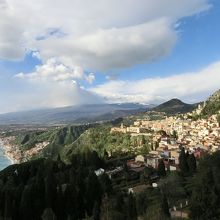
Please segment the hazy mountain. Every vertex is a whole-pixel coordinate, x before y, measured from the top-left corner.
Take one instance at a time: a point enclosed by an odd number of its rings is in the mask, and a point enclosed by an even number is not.
[[[185,103],[178,99],[172,99],[159,105],[151,109],[154,111],[163,112],[169,114],[186,113],[191,111],[196,108],[197,104],[189,104]]]
[[[111,120],[120,117],[122,117],[140,112],[144,112],[152,107],[152,105],[146,105],[131,103],[127,103],[123,104],[98,104],[90,105],[72,106],[59,108],[49,109],[37,110],[18,112],[9,113],[0,115],[0,124],[53,124],[62,123],[66,124],[71,123],[86,123],[100,121]]]

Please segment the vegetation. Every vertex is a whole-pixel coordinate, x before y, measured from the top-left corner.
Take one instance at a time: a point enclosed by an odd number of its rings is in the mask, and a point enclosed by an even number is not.
[[[208,101],[206,105],[202,111],[202,115],[205,116],[210,116],[219,112],[220,108],[220,100],[218,101],[214,101],[216,102],[210,101]]]
[[[117,125],[123,120],[119,118],[110,123],[106,123],[103,125],[88,125],[70,126],[58,128],[52,128],[45,131],[28,131],[15,134],[16,136],[15,144],[23,151],[29,150],[35,147],[38,143],[48,142],[48,145],[37,155],[36,155],[31,159],[45,158],[49,158],[56,159],[59,154],[64,162],[69,163],[73,154],[86,152],[89,150],[93,150],[98,152],[99,156],[103,158],[107,157],[112,158],[133,155],[141,153],[147,154],[152,148],[152,141],[150,137],[142,135],[143,136],[132,136],[129,134],[114,133],[110,133],[110,127],[113,125]]]
[[[101,167],[105,168],[106,164],[103,160],[99,158],[97,153],[93,151],[89,151],[86,153],[73,155],[71,164],[67,165],[62,162],[59,157],[55,162],[50,159],[40,159],[28,162],[18,165],[12,165],[0,172],[0,219],[25,220],[55,219],[60,220],[94,219],[96,220],[103,219],[116,220],[127,219],[136,220],[140,215],[145,219],[165,219],[169,216],[168,204],[165,194],[164,198],[159,190],[150,187],[141,193],[129,194],[122,190],[115,190],[112,187],[112,182],[106,174],[96,176],[94,171]],[[155,210],[157,218],[155,218]]]
[[[161,178],[158,183],[159,188],[155,189],[150,186],[143,191],[132,194],[127,193],[128,186],[136,183],[144,185],[150,183],[149,177],[156,172],[148,167],[140,174],[131,173],[125,165],[128,158],[129,154],[125,152],[123,146],[127,146],[133,152],[129,146],[142,147],[147,150],[151,147],[150,142],[145,136],[133,137],[127,134],[110,133],[110,128],[106,126],[89,127],[73,127],[71,126],[55,130],[51,130],[46,132],[32,133],[29,136],[25,135],[19,140],[25,145],[30,144],[35,137],[37,141],[42,141],[50,133],[50,140],[60,148],[56,153],[56,160],[46,159],[40,159],[17,165],[13,165],[0,172],[0,219],[53,219],[107,219],[111,220],[120,219],[170,219],[170,207],[180,207],[189,201],[188,211],[191,219],[220,219],[220,208],[219,204],[220,192],[220,175],[218,171],[220,168],[220,151],[199,161],[198,167],[194,155],[187,152],[182,148],[179,159],[179,165],[180,171],[174,172],[165,171],[164,161],[160,161],[157,171],[157,173]],[[107,174],[96,176],[94,171],[101,167],[105,169],[109,167],[118,166],[119,160],[124,168],[121,177],[117,177],[110,180]],[[68,159],[68,165],[61,161],[62,158]],[[112,156],[111,160],[106,154],[110,152]],[[58,152],[62,153],[61,158]]]
[[[146,136],[131,136],[130,134],[114,133],[110,133],[110,128],[105,126],[100,126],[102,127],[97,127],[87,130],[78,140],[62,149],[61,156],[63,158],[67,161],[71,158],[71,155],[77,152],[83,152],[88,150],[93,150],[97,152],[101,158],[107,157],[114,158],[132,155],[142,153],[147,154],[152,147],[152,142],[150,138]]]
[[[46,131],[47,132],[39,133],[37,132],[33,134],[27,134],[22,137],[21,146],[26,147],[30,147],[37,143],[44,141],[49,141],[51,144],[56,145],[65,145],[69,144],[73,142],[85,131],[92,126],[88,125],[81,125],[79,126],[71,126],[65,127],[58,129],[54,129]]]
[[[196,172],[197,166],[196,158],[195,158],[194,154],[189,154],[187,151],[186,153],[184,148],[182,148],[180,153],[179,160],[179,166],[182,177],[183,176],[193,175]]]
[[[34,131],[22,133],[17,135],[16,137],[15,144],[19,146],[22,151],[28,150],[36,146],[36,144],[44,142],[49,142],[49,145],[44,148],[42,152],[38,155],[37,155],[35,159],[39,158],[40,157],[45,157],[56,158],[64,146],[72,144],[73,142],[79,138],[81,134],[82,134],[88,129],[96,125],[81,125],[79,126],[71,126],[59,128],[52,128],[45,131]]]
[[[220,167],[220,152],[216,152],[216,153],[212,155],[205,158],[204,160],[200,161],[199,165],[198,170],[193,180],[192,185],[192,195],[190,201],[190,211],[192,219],[199,219],[203,220],[210,219],[220,219],[220,207],[219,203],[220,195],[220,175],[219,171]]]
[[[220,114],[218,114],[217,119],[217,120],[219,124],[220,127]]]
[[[159,161],[158,170],[158,175],[161,177],[165,177],[166,176],[166,172],[165,167],[163,160],[161,160]]]
[[[86,154],[76,156],[71,165],[67,166],[61,160],[55,161],[42,159],[18,165],[12,165],[0,173],[0,218],[9,219],[29,219],[41,219],[42,213],[56,216],[57,219],[81,219],[86,217],[84,216],[92,216],[97,203],[99,206],[101,203],[102,195],[110,193],[111,187],[110,188],[111,181],[104,181],[96,176],[94,172],[102,162],[98,157],[94,157],[95,153],[93,152],[89,152]],[[96,213],[99,215],[100,211]]]
[[[183,176],[187,176],[189,172],[189,167],[187,162],[188,156],[189,155],[185,153],[185,149],[183,148],[182,148],[180,153],[179,160],[179,165],[180,171]]]
[[[202,116],[210,116],[214,114],[217,114],[220,110],[220,90],[218,91],[216,91],[207,101],[205,106],[202,111]]]

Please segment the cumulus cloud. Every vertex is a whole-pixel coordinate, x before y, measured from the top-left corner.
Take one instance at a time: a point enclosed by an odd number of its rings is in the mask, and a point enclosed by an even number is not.
[[[14,0],[0,0],[0,59],[14,59],[23,58],[25,51],[32,50],[39,51],[40,56],[44,63],[53,56],[65,65],[73,67],[78,66],[94,71],[99,70],[105,71],[117,68],[122,68],[145,62],[150,62],[168,54],[175,43],[177,35],[175,28],[176,23],[183,17],[194,15],[210,8],[209,0],[186,0],[182,1],[170,0],[165,1],[157,0],[96,0],[92,2],[89,0],[80,1],[76,0],[71,1],[67,0],[62,1],[56,0],[35,0],[31,1],[27,0],[20,1]]]
[[[77,81],[81,79],[87,80],[91,85],[96,77],[93,73],[86,74],[81,67],[77,67],[73,69],[59,62],[55,59],[51,58],[44,64],[36,67],[36,71],[29,73],[20,73],[16,74],[13,80],[18,88],[22,88],[22,91],[13,91],[12,95],[7,99],[6,110],[2,109],[1,108],[1,112],[8,111],[15,111],[27,109],[70,106],[72,105],[93,104],[102,103],[104,99],[92,92],[87,90],[81,86]]]
[[[27,79],[31,81],[47,81],[49,82],[78,80],[79,79],[84,79],[91,83],[94,81],[95,77],[93,73],[91,73],[87,75],[81,67],[77,66],[74,68],[65,65],[59,62],[54,58],[52,58],[47,60],[45,64],[37,66],[35,71],[30,73],[24,73],[22,72],[15,75],[16,78],[25,79]]]
[[[169,76],[165,77],[151,78],[146,78],[141,80],[133,81],[124,81],[118,80],[109,82],[98,86],[91,89],[91,91],[96,93],[98,95],[103,97],[110,102],[128,102],[151,103],[160,103],[168,100],[175,97],[183,99],[185,101],[193,103],[199,101],[203,100],[210,94],[219,88],[220,76],[220,61],[219,61],[197,72],[192,72]]]

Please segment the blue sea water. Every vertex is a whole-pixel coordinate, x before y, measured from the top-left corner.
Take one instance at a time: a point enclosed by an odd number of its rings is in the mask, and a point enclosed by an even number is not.
[[[8,166],[12,164],[12,163],[4,154],[4,147],[3,149],[2,144],[0,141],[0,170],[2,170]]]

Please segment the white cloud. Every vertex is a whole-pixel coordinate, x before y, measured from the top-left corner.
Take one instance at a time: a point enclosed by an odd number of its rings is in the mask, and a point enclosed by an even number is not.
[[[33,51],[32,53],[32,57],[34,57],[38,59],[38,60],[42,60],[41,59],[39,51]]]
[[[73,66],[79,64],[85,68],[104,70],[102,71],[129,67],[135,64],[153,61],[168,54],[176,41],[176,34],[171,29],[171,20],[164,18],[161,19],[134,26],[121,28],[113,28],[105,30],[98,30],[90,34],[83,36],[78,36],[73,40],[71,35],[64,38],[66,39],[49,38],[43,41],[36,42],[37,46],[41,52],[41,56],[48,59],[52,53],[64,63]],[[51,49],[44,49],[46,48],[56,48],[56,50],[52,52]]]
[[[124,81],[118,80],[109,82],[98,86],[91,89],[91,91],[96,93],[98,95],[103,97],[110,102],[129,102],[152,103],[159,103],[176,97],[184,100],[185,101],[194,103],[195,102],[200,101],[206,98],[208,94],[210,94],[219,88],[220,76],[220,61],[219,61],[197,72],[184,73],[176,75],[164,77],[152,78],[148,78],[140,80],[134,81]]]
[[[88,84],[92,84],[94,82],[95,78],[95,74],[94,73],[90,73],[86,76],[86,80],[90,83]]]
[[[35,71],[30,73],[19,73],[15,75],[16,78],[25,79],[27,79],[31,81],[46,81],[50,82],[63,81],[68,81],[82,79],[86,79],[89,83],[93,82],[95,78],[94,74],[90,73],[89,75],[86,74],[81,67],[77,66],[74,68],[65,65],[59,62],[54,58],[53,58],[46,60],[46,63],[41,65],[37,66]]]
[[[25,54],[25,49],[23,43],[23,32],[22,23],[20,23],[20,20],[16,20],[14,16],[13,10],[7,5],[6,1],[2,0],[0,0],[0,52],[0,59],[8,59],[15,60],[23,58]]]
[[[90,0],[66,0],[62,1],[58,0],[24,0],[20,1],[14,0],[0,0],[0,59],[14,59],[23,58],[25,51],[33,50],[39,51],[44,64],[52,57],[55,57],[65,65],[73,67],[80,66],[88,70],[109,70],[131,66],[138,63],[148,62],[166,55],[170,52],[176,40],[177,34],[175,30],[175,25],[181,18],[197,14],[210,8],[207,0],[186,0],[182,1],[172,0],[163,1],[159,0],[96,0],[91,2]]]
[[[24,81],[21,81],[19,87],[18,86],[19,82],[16,82],[17,87],[11,88],[12,92],[10,95],[2,93],[0,94],[1,106],[0,113],[10,112],[15,111],[27,110],[45,108],[51,108],[69,106],[75,105],[90,104],[95,104],[104,102],[103,98],[98,96],[92,92],[88,91],[80,86],[77,82],[73,81],[59,81],[55,82],[43,81],[38,81],[28,81],[28,83],[24,83]],[[13,81],[17,81],[15,78]],[[7,96],[7,99],[4,97]]]
[[[53,58],[51,58],[44,64],[36,67],[36,71],[29,73],[20,73],[14,76],[13,80],[16,84],[18,88],[22,88],[22,90],[17,91],[15,87],[14,90],[7,100],[6,111],[15,111],[27,109],[70,106],[75,105],[102,103],[103,102],[103,98],[97,95],[92,92],[87,90],[78,84],[77,80],[84,79],[92,84],[96,76],[92,73],[86,75],[80,66],[73,69],[64,65]],[[0,110],[4,112],[4,108]]]

